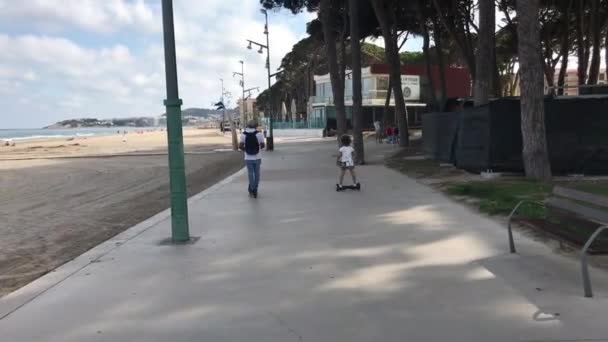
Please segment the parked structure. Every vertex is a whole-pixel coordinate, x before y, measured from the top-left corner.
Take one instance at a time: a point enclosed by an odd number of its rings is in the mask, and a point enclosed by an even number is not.
[[[257,99],[249,97],[243,101],[242,97],[238,101],[238,105],[240,116],[240,122],[247,122],[253,119],[257,119],[259,115],[256,100]]]
[[[567,71],[564,80],[564,89],[563,96],[574,96],[585,95],[585,91],[581,92],[579,90],[580,85],[579,84],[578,70],[572,69]],[[598,86],[606,85],[608,82],[606,76],[606,70],[601,68],[598,80]],[[513,96],[520,96],[521,94],[519,86],[519,78],[514,86]],[[559,78],[559,72],[556,72],[554,76],[554,84],[557,89]],[[545,94],[549,94],[550,90],[546,78],[544,79],[545,89]],[[516,76],[511,74],[510,79],[513,80]],[[583,85],[582,87],[591,87]]]
[[[387,112],[385,104],[389,88],[389,81],[388,66],[383,64],[376,64],[362,69],[363,124],[365,129],[373,129],[373,121],[395,122],[394,110],[395,104],[392,93]],[[426,66],[403,66],[401,79],[408,112],[408,121],[411,126],[421,125],[421,114],[427,111],[427,107],[432,98],[430,85]],[[315,85],[315,95],[311,97],[308,116],[309,120],[320,120],[325,122],[328,129],[336,129],[336,115],[330,78],[329,74],[314,77]],[[471,93],[471,82],[466,69],[460,68],[447,68],[446,73],[446,99],[468,97]],[[349,127],[351,127],[352,119],[352,81],[347,75],[345,90],[345,102]],[[442,97],[438,67],[433,67],[431,74],[433,90],[437,96]]]

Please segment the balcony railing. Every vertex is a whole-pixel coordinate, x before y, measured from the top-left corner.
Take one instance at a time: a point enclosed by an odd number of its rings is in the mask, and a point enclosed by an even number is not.
[[[289,121],[285,122],[279,121],[273,121],[273,129],[321,129],[326,127],[326,121],[322,119],[318,118],[313,118],[303,121]],[[262,118],[261,121],[264,126],[268,128],[269,122],[268,118]]]
[[[377,100],[385,100],[388,93],[388,90],[371,90],[362,93],[362,99],[364,102],[368,101]],[[321,104],[332,105],[333,103],[333,97],[319,96],[311,96],[312,103],[318,104],[323,103]],[[345,102],[349,102],[353,100],[352,95],[345,95]],[[395,95],[391,94],[391,101],[394,101],[394,96]]]

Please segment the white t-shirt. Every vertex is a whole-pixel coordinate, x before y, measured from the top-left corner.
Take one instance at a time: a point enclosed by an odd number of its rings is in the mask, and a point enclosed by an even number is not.
[[[260,147],[260,151],[258,154],[254,155],[250,155],[245,152],[244,153],[244,159],[247,160],[257,160],[261,159],[261,149]],[[263,144],[264,142],[264,136],[262,132],[258,132],[256,135],[259,144]],[[246,136],[243,132],[240,136],[240,143],[244,144],[246,139]],[[251,128],[247,128],[243,131],[246,132],[253,132],[258,130]]]
[[[380,131],[381,129],[381,123],[379,121],[375,121],[374,124],[375,129],[376,131]]]
[[[340,161],[346,165],[344,166],[354,166],[354,162],[353,157],[354,150],[352,146],[342,146],[339,150],[340,153],[341,151],[341,156]]]

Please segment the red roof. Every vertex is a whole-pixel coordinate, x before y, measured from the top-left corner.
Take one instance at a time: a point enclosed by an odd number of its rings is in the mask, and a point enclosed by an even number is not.
[[[450,98],[467,97],[471,96],[471,83],[472,85],[470,74],[466,67],[446,67],[446,75],[447,97]],[[425,65],[407,65],[405,66],[401,66],[401,71],[402,75],[417,75],[423,78],[428,78],[427,69]],[[431,66],[431,75],[434,87],[437,92],[440,90],[439,66]],[[372,64],[370,67],[372,74],[389,74],[389,67],[385,64]]]

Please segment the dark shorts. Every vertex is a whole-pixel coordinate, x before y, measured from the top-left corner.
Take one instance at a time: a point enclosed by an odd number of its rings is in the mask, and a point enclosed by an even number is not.
[[[338,166],[343,170],[354,170],[355,167],[353,166],[347,166],[347,163],[342,162],[338,162]]]

